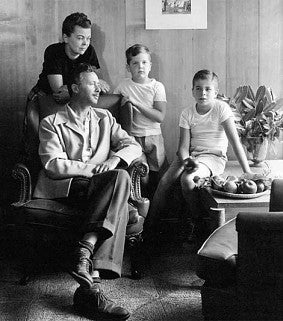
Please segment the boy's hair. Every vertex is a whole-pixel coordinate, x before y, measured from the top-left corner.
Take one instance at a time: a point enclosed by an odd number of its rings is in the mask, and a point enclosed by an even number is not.
[[[126,56],[127,64],[129,65],[132,58],[132,57],[136,56],[141,53],[147,53],[149,56],[149,58],[151,54],[147,46],[140,44],[136,44],[130,47],[126,50]]]
[[[207,79],[215,82],[217,85],[218,87],[218,81],[219,83],[218,77],[213,71],[205,70],[200,70],[194,75],[192,83],[194,89],[195,82],[198,80],[203,79]]]
[[[64,19],[62,26],[62,34],[64,34],[68,36],[69,37],[74,31],[75,26],[79,26],[83,28],[91,28],[91,22],[85,14],[83,13],[76,12],[76,13],[71,14]]]

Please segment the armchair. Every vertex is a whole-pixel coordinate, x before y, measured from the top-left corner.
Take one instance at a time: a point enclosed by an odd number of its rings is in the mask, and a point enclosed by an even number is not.
[[[19,229],[20,234],[25,244],[24,257],[24,273],[21,279],[21,284],[26,284],[34,270],[33,263],[40,253],[35,249],[39,243],[43,243],[54,251],[58,249],[65,249],[73,243],[76,239],[76,228],[77,218],[81,215],[80,210],[58,200],[38,199],[33,198],[33,191],[41,165],[40,159],[38,155],[38,145],[39,143],[38,132],[39,123],[42,118],[62,107],[56,104],[51,96],[37,96],[33,100],[28,102],[25,113],[23,142],[24,152],[21,162],[16,164],[13,170],[12,174],[18,184],[19,195],[13,204],[15,222]],[[148,169],[147,164],[140,162],[135,162],[129,169],[132,184],[129,202],[129,222],[126,231],[126,244],[129,248],[130,252],[132,278],[137,279],[141,277],[141,273],[139,264],[140,252],[140,244],[142,241],[142,236],[143,224],[147,214],[149,206],[149,200],[142,197],[141,193],[140,184],[141,177],[147,175]],[[108,108],[120,123],[121,118],[119,114],[120,96],[116,95],[106,94],[100,97],[97,108]]]
[[[202,246],[198,252],[198,262],[197,275],[206,281],[201,289],[203,316],[207,320],[283,320],[283,203],[282,199],[283,191],[283,179],[276,179],[272,181],[271,190],[269,212],[265,213],[242,212],[212,233]]]

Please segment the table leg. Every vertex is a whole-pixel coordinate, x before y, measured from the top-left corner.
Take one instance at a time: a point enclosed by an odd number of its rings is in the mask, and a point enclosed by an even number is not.
[[[221,226],[225,223],[225,208],[210,208],[209,215],[211,232],[212,232],[217,228]]]

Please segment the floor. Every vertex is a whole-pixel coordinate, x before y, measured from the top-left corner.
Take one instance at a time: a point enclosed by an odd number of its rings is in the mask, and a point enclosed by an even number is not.
[[[130,321],[198,321],[202,321],[200,288],[203,283],[195,274],[196,259],[195,245],[186,241],[182,242],[177,239],[164,242],[160,253],[147,258],[143,267],[143,278],[139,280],[131,280],[129,260],[126,252],[123,267],[123,274],[120,279],[103,281],[103,288],[107,296],[131,312]],[[67,321],[89,320],[82,316],[76,315],[72,305],[72,296],[78,284],[67,274],[50,265],[46,265],[27,285],[22,286],[18,283],[21,273],[21,267],[17,251],[17,245],[11,244],[11,240],[1,239],[0,256],[0,320],[6,321],[69,320]]]

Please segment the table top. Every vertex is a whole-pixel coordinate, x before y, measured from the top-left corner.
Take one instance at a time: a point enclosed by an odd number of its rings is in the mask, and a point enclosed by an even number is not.
[[[226,198],[222,196],[217,195],[213,195],[209,189],[204,189],[203,192],[205,193],[204,196],[207,203],[206,205],[210,207],[219,208],[235,208],[258,207],[268,207],[270,198],[270,191],[266,194],[259,197],[246,199]],[[268,177],[272,179],[277,178],[283,178],[283,160],[268,160],[264,162],[263,167],[252,167],[251,165],[251,169],[254,173],[263,174],[267,174]],[[242,169],[237,161],[228,161],[223,176],[226,177],[229,175],[240,177],[243,173]]]
[[[241,199],[227,198],[217,195],[212,194],[212,192],[208,190],[210,189],[205,189],[204,191],[205,195],[205,199],[208,201],[209,207],[222,208],[233,208],[260,207],[269,207],[270,191],[266,194],[259,197],[247,199]]]

